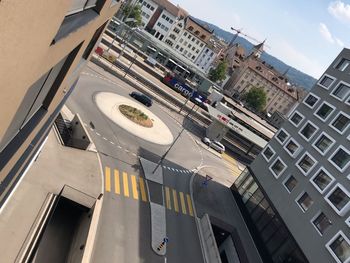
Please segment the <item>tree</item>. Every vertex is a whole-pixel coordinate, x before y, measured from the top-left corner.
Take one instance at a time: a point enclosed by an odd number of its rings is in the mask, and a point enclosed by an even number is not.
[[[123,8],[122,12],[123,18],[124,16],[123,20],[125,23],[126,24],[131,27],[136,27],[141,25],[142,21],[141,12],[141,8],[139,5],[133,6],[132,4],[128,4]]]
[[[257,111],[261,112],[264,108],[266,105],[267,97],[265,92],[263,89],[263,88],[252,87],[244,96],[244,98],[246,102],[248,105],[249,106]]]
[[[227,66],[228,66],[226,61],[223,61],[222,63],[221,61],[215,69],[211,69],[209,73],[209,79],[215,82],[219,81],[224,80],[226,76]]]

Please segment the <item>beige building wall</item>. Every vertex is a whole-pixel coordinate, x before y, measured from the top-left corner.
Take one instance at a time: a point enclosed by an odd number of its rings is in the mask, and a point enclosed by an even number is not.
[[[266,106],[264,110],[270,113],[277,111],[283,114],[287,114],[289,111],[297,101],[297,96],[294,94],[290,94],[284,91],[285,87],[281,88],[272,81],[261,75],[250,67],[247,62],[235,72],[231,78],[227,83],[224,88],[225,92],[228,96],[234,96],[235,93],[241,96],[249,91],[253,86],[263,88],[267,96],[267,101]]]
[[[50,125],[46,127],[47,121],[70,89],[86,61],[82,56],[90,42],[97,29],[106,24],[120,6],[120,2],[108,0],[98,0],[95,8],[97,16],[53,44],[53,40],[61,26],[73,1],[65,0],[33,0],[29,1],[15,0],[1,0],[0,5],[0,30],[1,34],[0,41],[0,79],[1,83],[0,108],[0,160],[0,179],[2,183],[11,170],[27,149],[33,147],[32,155],[38,145],[29,145],[33,139],[43,127],[47,130]],[[73,61],[67,66],[58,89],[44,116],[21,144],[17,146],[10,158],[5,158],[13,140],[5,135],[14,120],[17,113],[29,88],[60,61],[75,49],[77,52]],[[26,162],[22,162],[17,170],[17,175]],[[9,137],[17,136],[22,130]],[[30,159],[29,154],[25,159]]]

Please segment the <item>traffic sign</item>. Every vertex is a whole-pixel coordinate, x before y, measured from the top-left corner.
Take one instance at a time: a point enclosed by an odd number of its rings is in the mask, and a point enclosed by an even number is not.
[[[164,237],[163,241],[165,242],[163,243],[168,243],[169,241],[168,237]]]

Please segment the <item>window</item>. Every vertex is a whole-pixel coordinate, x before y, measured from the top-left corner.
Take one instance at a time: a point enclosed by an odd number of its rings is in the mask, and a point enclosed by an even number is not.
[[[297,180],[293,177],[295,176],[290,175],[292,176],[288,177],[286,181],[283,182],[285,183],[283,183],[288,192],[291,193],[294,188],[295,188],[297,184]]]
[[[283,161],[278,157],[269,168],[271,172],[272,172],[276,179],[277,178],[284,172],[284,171],[287,167]]]
[[[339,231],[326,245],[326,247],[331,254],[338,263],[348,263],[350,258],[350,242],[348,238],[346,237],[342,231]]]
[[[175,45],[177,46],[174,48],[179,49],[179,45]]]
[[[180,53],[181,52],[184,50],[182,46],[180,49]]]
[[[275,151],[269,146],[267,146],[265,150],[264,150],[262,154],[264,155],[262,156],[266,159],[265,160],[269,162],[275,153]]]
[[[340,215],[344,215],[347,211],[349,207],[350,202],[349,204],[350,199],[348,191],[341,185],[339,183],[334,186],[334,188],[326,195],[326,200],[331,207]]]
[[[350,162],[350,151],[346,149],[342,146],[340,146],[331,156],[329,159],[329,160],[338,170],[342,172],[349,166]]]
[[[305,192],[303,194],[298,197],[296,201],[299,206],[302,210],[304,212],[306,212],[310,207],[313,203],[314,202],[309,195]]]
[[[292,138],[290,138],[288,142],[285,144],[284,148],[291,157],[296,157],[301,150],[302,148],[299,143],[298,143]]]
[[[315,95],[311,93],[304,99],[303,103],[304,101],[304,105],[305,104],[311,108],[313,108],[315,106],[319,99],[320,98]]]
[[[342,112],[340,112],[331,123],[331,127],[335,129],[337,131],[342,134],[345,132],[348,127],[350,123],[350,116],[349,116]]]
[[[323,212],[321,212],[312,219],[312,223],[313,225],[316,229],[320,235],[323,235],[327,228],[328,229],[332,224],[332,223]]]
[[[316,110],[315,115],[317,117],[323,121],[326,121],[331,115],[335,108],[335,107],[326,102],[325,102]]]
[[[310,155],[307,153],[305,153],[297,163],[297,167],[305,176],[309,174],[310,172],[314,167],[317,163],[315,159]]]
[[[295,111],[290,118],[290,122],[295,126],[298,127],[300,125],[304,118],[304,116],[297,111]]]
[[[329,172],[323,168],[320,168],[311,179],[311,182],[320,193],[322,194],[330,187],[334,180],[335,180],[333,176],[331,176]]]
[[[179,41],[181,44],[183,41],[182,37]]]
[[[343,58],[342,58],[336,66],[335,68],[341,71],[343,71],[349,66],[350,62],[350,60]]]
[[[329,151],[331,147],[335,142],[335,140],[325,133],[323,132],[315,141],[313,145],[316,150],[321,154],[324,155]]]
[[[184,36],[187,36],[187,32],[186,33],[185,31]]]
[[[331,94],[333,96],[338,99],[342,101],[349,95],[350,91],[350,86],[349,84],[344,82],[340,82],[337,86],[333,91]]]
[[[279,142],[283,145],[289,137],[289,134],[283,129],[279,129],[281,130],[277,133],[276,138]]]
[[[335,80],[335,78],[325,74],[320,80],[318,83],[320,86],[326,89],[329,89],[334,82]]]
[[[310,122],[307,122],[299,132],[299,133],[305,140],[309,141],[315,134],[318,129],[316,126],[309,121]]]

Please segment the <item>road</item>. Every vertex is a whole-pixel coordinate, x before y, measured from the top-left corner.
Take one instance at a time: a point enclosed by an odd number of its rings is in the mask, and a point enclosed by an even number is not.
[[[195,143],[196,136],[190,133],[191,129],[191,123],[186,121],[186,129],[172,149],[163,164],[164,182],[164,187],[156,186],[145,179],[139,163],[139,156],[155,162],[167,150],[167,146],[156,145],[134,136],[111,121],[99,111],[94,101],[94,96],[97,92],[104,91],[112,92],[126,97],[134,89],[119,79],[102,76],[87,67],[80,78],[75,90],[66,104],[74,113],[78,113],[86,124],[100,156],[105,175],[104,197],[98,233],[94,251],[93,262],[165,262],[164,257],[156,255],[151,248],[151,229],[149,199],[148,192],[159,191],[164,195],[164,204],[166,208],[166,230],[169,241],[166,256],[167,262],[202,262],[202,256],[191,204],[189,200],[189,182],[192,169],[205,164],[212,167],[217,167],[218,173],[228,173],[229,171],[221,159],[204,150]],[[174,138],[179,134],[182,124],[173,119],[170,111],[161,106],[154,103],[150,110],[160,118],[169,128],[173,134]]]

